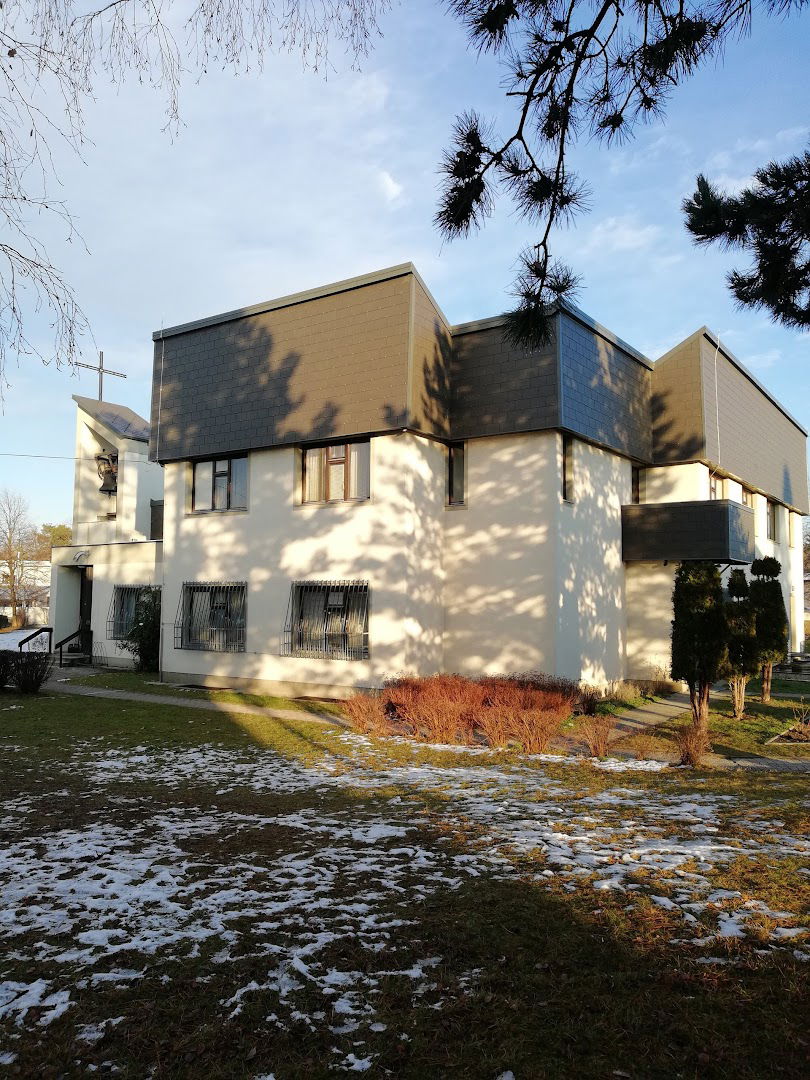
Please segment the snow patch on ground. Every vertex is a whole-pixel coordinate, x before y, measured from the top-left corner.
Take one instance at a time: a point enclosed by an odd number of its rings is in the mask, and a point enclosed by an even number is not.
[[[691,950],[746,936],[752,918],[772,919],[769,948],[809,959],[808,932],[790,912],[772,911],[763,901],[713,887],[711,874],[743,854],[767,861],[810,854],[810,840],[785,833],[783,822],[752,819],[742,799],[701,792],[676,795],[618,785],[586,795],[539,767],[489,761],[447,768],[427,763],[395,764],[363,754],[347,758],[345,747],[369,742],[337,731],[332,755],[310,768],[264,749],[219,747],[110,749],[101,739],[77,744],[63,771],[85,779],[96,796],[106,791],[106,805],[79,825],[63,825],[53,808],[56,797],[73,798],[67,789],[7,800],[0,823],[7,840],[0,854],[0,939],[26,972],[47,971],[48,978],[0,982],[0,1016],[21,1027],[46,1026],[71,1009],[73,989],[126,987],[176,961],[204,954],[210,970],[224,970],[246,956],[259,961],[258,973],[219,1001],[224,1020],[260,1000],[272,1027],[300,1023],[355,1040],[335,1050],[329,1067],[344,1072],[369,1071],[375,1059],[365,1040],[384,1031],[373,1005],[380,980],[400,980],[418,1007],[440,1008],[449,991],[445,980],[440,998],[434,973],[442,957],[419,956],[417,941],[411,949],[392,950],[393,931],[414,923],[414,910],[434,896],[458,888],[471,877],[511,878],[516,856],[533,859],[537,885],[641,895],[682,921],[687,934],[677,940]],[[116,809],[138,804],[143,783],[172,790],[189,784],[213,792],[208,810],[182,804],[117,825]],[[269,795],[311,795],[313,805],[287,812],[251,814],[217,808],[213,796],[242,789]],[[319,799],[336,791],[394,791],[381,808],[358,800],[356,813],[327,812]],[[420,827],[433,821],[423,800],[441,795],[441,822],[467,832],[468,842],[427,842]],[[76,1044],[93,1045],[122,1017],[76,1028]],[[362,970],[334,964],[343,944],[366,954]],[[467,994],[478,971],[459,976],[453,993]],[[626,772],[628,763],[594,762],[606,771]],[[315,991],[323,1007],[303,1007]],[[705,963],[725,963],[725,958],[703,956]],[[632,762],[634,769],[658,763]]]

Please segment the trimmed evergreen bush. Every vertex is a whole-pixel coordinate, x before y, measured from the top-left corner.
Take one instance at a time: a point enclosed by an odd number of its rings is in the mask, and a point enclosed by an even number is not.
[[[771,700],[771,687],[773,664],[785,659],[788,652],[788,620],[780,581],[781,565],[775,558],[767,557],[753,561],[750,570],[754,579],[750,586],[750,600],[754,612],[756,638],[759,657],[758,662],[762,670],[761,702],[766,703]]]
[[[718,565],[712,562],[687,562],[679,564],[675,577],[673,596],[672,646],[672,677],[687,682],[693,717],[691,739],[681,747],[683,764],[698,765],[701,755],[709,748],[708,725],[710,688],[717,679],[726,655],[726,622],[721,578]]]

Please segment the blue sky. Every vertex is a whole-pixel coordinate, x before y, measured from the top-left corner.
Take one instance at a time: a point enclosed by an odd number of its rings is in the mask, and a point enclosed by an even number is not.
[[[75,287],[94,330],[84,360],[103,347],[108,366],[128,372],[127,382],[109,378],[104,395],[148,416],[153,330],[409,260],[415,263],[451,322],[483,317],[505,310],[517,252],[535,237],[504,200],[480,235],[443,245],[432,226],[438,182],[436,167],[456,114],[471,107],[495,117],[509,117],[497,64],[468,50],[462,32],[437,2],[412,0],[383,17],[383,35],[360,73],[336,56],[329,77],[302,71],[300,61],[290,56],[270,57],[263,75],[210,74],[198,83],[188,78],[180,96],[184,126],[174,138],[164,132],[163,102],[157,93],[135,82],[114,93],[101,85],[88,113],[83,161],[56,147],[62,190],[88,249],[65,240],[64,230],[46,225],[50,254]],[[723,276],[741,258],[694,248],[684,232],[679,207],[701,170],[731,186],[741,186],[760,163],[803,150],[808,140],[810,89],[805,68],[810,16],[775,21],[755,13],[753,37],[731,45],[722,64],[712,67],[674,93],[665,122],[643,129],[634,141],[616,150],[586,143],[576,151],[576,166],[591,186],[591,212],[557,238],[556,248],[585,278],[578,305],[653,359],[705,323],[805,425],[810,428],[810,335],[777,328],[763,314],[735,310]],[[0,452],[71,456],[73,452],[74,393],[96,396],[96,377],[88,371],[77,376],[26,360],[10,365],[0,430]],[[36,522],[71,519],[72,461],[0,456],[0,484],[25,494]]]

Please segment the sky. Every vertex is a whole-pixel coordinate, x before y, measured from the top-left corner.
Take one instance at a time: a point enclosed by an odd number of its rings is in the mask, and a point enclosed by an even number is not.
[[[537,237],[504,199],[481,233],[445,244],[432,226],[438,190],[437,166],[457,114],[473,107],[505,129],[511,115],[496,61],[468,49],[463,32],[437,0],[408,0],[381,18],[381,36],[358,72],[336,51],[328,74],[306,72],[296,56],[271,55],[263,71],[238,76],[217,71],[184,80],[181,92],[182,127],[174,134],[165,131],[165,103],[159,92],[134,80],[115,92],[101,82],[86,112],[86,141],[81,158],[59,145],[53,147],[61,190],[84,242],[68,241],[63,227],[41,223],[51,257],[75,289],[93,330],[82,359],[93,364],[100,348],[109,367],[127,373],[127,380],[107,378],[104,395],[148,417],[154,330],[412,260],[451,322],[488,317],[506,310],[518,252]],[[810,81],[805,77],[810,15],[768,19],[754,13],[752,37],[729,45],[725,58],[674,92],[665,117],[619,149],[584,143],[572,161],[591,189],[590,211],[555,239],[555,250],[584,277],[577,305],[654,360],[705,323],[803,425],[810,429],[810,335],[777,327],[763,313],[737,310],[725,286],[725,274],[745,257],[695,249],[683,227],[680,205],[701,170],[730,189],[739,189],[759,165],[806,149],[810,127]],[[24,359],[9,364],[0,424],[0,484],[26,496],[34,523],[70,521],[76,393],[96,397],[98,377]]]

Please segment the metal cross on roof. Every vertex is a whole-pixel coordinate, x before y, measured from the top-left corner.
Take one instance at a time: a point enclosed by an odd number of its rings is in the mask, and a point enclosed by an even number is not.
[[[103,359],[103,351],[99,351],[99,361],[98,366],[77,362],[75,366],[98,372],[99,379],[98,400],[103,401],[103,376],[106,374],[122,378],[127,378],[126,374],[104,368]]]

